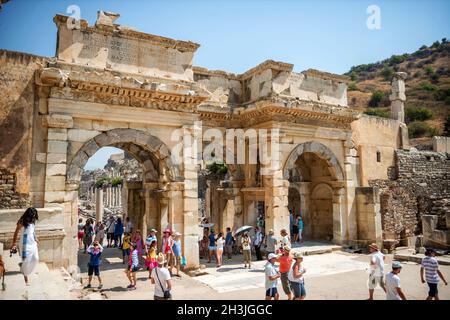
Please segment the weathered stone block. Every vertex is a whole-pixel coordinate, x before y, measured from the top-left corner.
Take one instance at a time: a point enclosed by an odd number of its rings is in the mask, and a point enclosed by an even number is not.
[[[44,199],[46,203],[63,203],[64,201],[65,192],[63,191],[58,191],[56,192],[45,192],[45,196]]]
[[[68,140],[72,141],[81,142],[85,142],[100,134],[100,133],[101,132],[92,130],[74,129],[69,129],[68,132]]]
[[[67,151],[68,143],[64,141],[48,141],[48,145],[47,152],[50,153],[56,153],[63,154],[67,153]]]
[[[49,164],[53,164],[66,163],[67,155],[64,153],[48,153],[47,156],[47,163]]]
[[[73,126],[73,119],[71,116],[58,114],[52,114],[43,117],[43,124],[51,128],[72,128]]]
[[[45,190],[48,191],[64,191],[65,189],[65,180],[66,180],[65,176],[47,176],[45,180]]]
[[[46,169],[46,175],[49,176],[58,176],[60,175],[65,176],[66,172],[66,164],[47,164]]]
[[[49,128],[48,131],[47,139],[50,140],[66,141],[68,136],[67,133],[67,129],[55,128]]]

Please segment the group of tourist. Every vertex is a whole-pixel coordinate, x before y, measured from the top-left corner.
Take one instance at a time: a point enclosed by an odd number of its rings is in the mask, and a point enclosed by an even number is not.
[[[107,234],[113,234],[114,236],[108,236],[108,247],[117,247],[122,250],[123,264],[127,264],[125,271],[129,284],[126,289],[132,290],[136,290],[137,280],[137,272],[145,268],[148,270],[148,277],[155,286],[155,293],[154,298],[157,300],[166,300],[171,299],[171,276],[181,277],[180,272],[181,266],[187,263],[182,255],[181,246],[181,233],[177,232],[173,232],[170,228],[165,229],[161,240],[161,251],[159,252],[158,248],[157,229],[149,229],[149,234],[144,240],[140,230],[134,230],[128,216],[124,227],[119,217],[116,221],[110,218],[109,223],[105,228],[101,229],[101,224],[98,229],[92,226],[92,220],[88,219],[81,230],[84,232],[83,237],[86,253],[90,255],[88,266],[88,285],[84,288],[91,288],[92,276],[95,275],[99,283],[99,290],[103,286],[100,274],[101,256],[103,251],[102,242],[96,238],[90,244],[86,237],[86,232],[91,240],[94,235],[101,230],[107,230]],[[176,274],[171,273],[175,267]]]
[[[144,241],[139,230],[134,231],[131,223],[127,217],[123,239],[117,239],[115,230],[121,231],[121,222],[118,218],[114,223],[114,245],[121,248],[123,256],[123,262],[127,265],[125,272],[130,283],[128,287],[131,291],[136,289],[136,273],[143,268],[143,261],[149,273],[148,277],[155,286],[154,300],[171,300],[172,276],[173,266],[177,271],[176,276],[180,276],[180,266],[186,263],[181,251],[181,234],[168,228],[163,232],[161,252],[158,251],[157,230],[151,229],[148,236]],[[266,243],[267,261],[264,269],[265,273],[265,300],[279,299],[279,294],[277,290],[279,280],[288,299],[303,300],[306,296],[304,276],[306,269],[302,264],[303,256],[298,252],[292,252],[290,238],[285,228],[280,233],[281,237],[279,241],[275,238],[273,230],[269,230],[268,236],[263,238],[257,234],[262,231],[258,225],[255,229],[255,239],[252,245]],[[386,300],[406,300],[406,296],[401,287],[400,275],[403,265],[398,261],[392,261],[392,271],[385,275],[384,270],[385,257],[380,251],[377,244],[371,244],[369,248],[371,253],[370,258],[370,272],[368,281],[369,295],[369,300],[373,299],[374,291],[378,284],[386,293]],[[34,208],[28,208],[18,221],[14,234],[11,250],[11,254],[18,251],[17,242],[20,231],[21,235],[21,270],[26,284],[29,285],[29,276],[34,270],[39,261],[38,246],[38,241],[35,230],[35,224],[38,219],[38,211]],[[83,227],[78,229],[78,238],[82,240],[86,253],[90,255],[88,266],[88,285],[85,287],[90,289],[93,275],[97,277],[99,284],[98,288],[102,288],[103,284],[100,275],[101,258],[103,251],[103,239],[105,229],[109,234],[111,224],[104,226],[100,223],[94,226],[93,219],[87,219],[86,223],[79,222]],[[420,276],[421,283],[427,283],[429,288],[427,300],[439,300],[438,285],[441,278],[445,285],[449,284],[440,271],[435,249],[427,249],[421,263]],[[214,255],[218,266],[221,266],[224,247],[229,260],[233,252],[233,246],[236,241],[229,227],[225,236],[221,233],[216,236],[214,230],[209,230],[209,262]],[[244,233],[241,239],[241,243],[244,259],[244,267],[251,267],[251,253],[252,241],[248,233]],[[108,242],[108,246],[112,246],[112,242]]]
[[[377,244],[373,243],[368,247],[371,253],[370,262],[371,271],[369,275],[369,280],[368,284],[369,290],[369,296],[368,300],[373,300],[374,289],[379,286],[385,291],[387,300],[406,300],[406,296],[401,287],[400,275],[403,265],[398,261],[392,261],[392,271],[385,276],[384,273],[384,264],[385,258],[378,248]],[[425,251],[425,257],[422,259],[420,273],[421,283],[428,283],[429,289],[427,300],[439,300],[438,289],[439,278],[441,278],[446,286],[447,282],[438,267],[438,262],[436,258],[436,251],[430,248]]]

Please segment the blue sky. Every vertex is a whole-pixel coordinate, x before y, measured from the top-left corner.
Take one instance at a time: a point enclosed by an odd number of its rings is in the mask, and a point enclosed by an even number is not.
[[[52,20],[56,13],[71,15],[67,10],[70,5],[77,5],[80,9],[82,18],[94,24],[97,10],[113,11],[122,14],[117,23],[134,27],[138,30],[182,40],[190,40],[201,44],[194,59],[195,65],[237,73],[241,73],[265,60],[270,59],[293,63],[297,72],[310,68],[342,74],[355,65],[379,61],[396,54],[415,51],[424,44],[428,45],[445,37],[450,39],[450,1],[444,0],[421,1],[417,0],[329,0],[325,1],[277,0],[230,0],[226,1],[216,0],[107,0],[100,1],[90,0],[10,0],[0,13],[0,48],[31,53],[44,56],[55,56],[56,28]],[[369,5],[377,5],[381,11],[381,30],[371,30],[365,25],[369,15],[366,11]]]

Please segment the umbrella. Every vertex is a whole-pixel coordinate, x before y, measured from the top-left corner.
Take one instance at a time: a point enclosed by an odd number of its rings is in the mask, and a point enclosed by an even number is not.
[[[234,232],[234,236],[238,236],[246,232],[247,232],[253,228],[253,226],[243,226],[239,228]]]
[[[201,224],[198,226],[205,228],[209,228],[215,225],[213,224],[215,223],[209,223],[205,224]]]

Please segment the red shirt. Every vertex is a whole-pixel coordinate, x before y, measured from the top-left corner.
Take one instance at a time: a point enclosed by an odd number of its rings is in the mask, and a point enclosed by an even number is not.
[[[278,260],[278,261],[280,264],[279,271],[280,273],[284,273],[288,272],[292,264],[292,260],[293,260],[291,256],[281,256]]]

